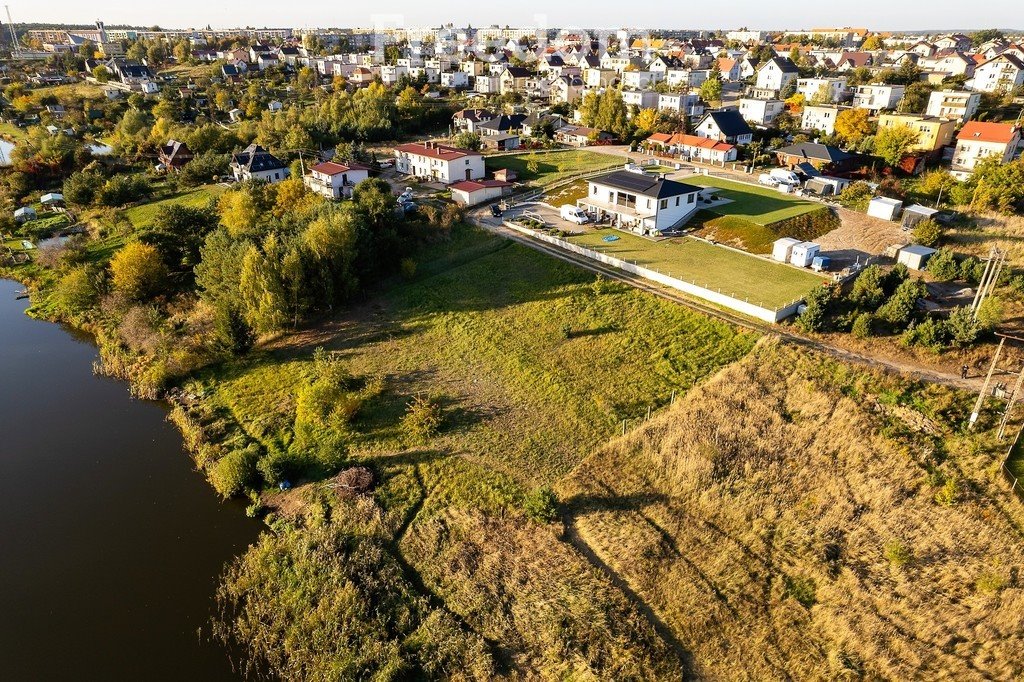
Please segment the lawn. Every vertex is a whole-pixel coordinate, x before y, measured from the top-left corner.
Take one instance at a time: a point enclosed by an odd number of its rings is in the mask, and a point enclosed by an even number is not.
[[[695,235],[741,249],[754,254],[770,254],[774,243],[781,236],[768,227],[735,216],[719,215],[706,211],[701,211],[686,226],[693,229]]]
[[[562,180],[565,176],[619,167],[626,161],[621,157],[584,150],[561,151],[534,153],[530,152],[519,154],[486,157],[485,162],[488,170],[509,169],[516,171],[520,182],[524,182],[537,187],[545,187]],[[530,171],[527,166],[534,160],[538,166],[536,172]]]
[[[292,441],[296,395],[309,380],[313,347],[321,345],[338,353],[357,386],[381,377],[385,388],[367,400],[352,423],[349,443],[357,456],[385,466],[393,454],[408,448],[399,423],[412,396],[435,394],[445,406],[445,428],[424,447],[442,461],[455,454],[466,463],[483,466],[466,482],[439,471],[446,496],[488,497],[496,489],[549,483],[573,468],[599,444],[616,433],[623,419],[636,420],[720,367],[746,354],[756,337],[691,310],[621,284],[598,279],[582,269],[474,230],[471,239],[462,238],[459,251],[481,254],[465,263],[447,256],[452,267],[389,290],[349,317],[309,333],[306,341],[294,341],[256,358],[211,373],[202,380],[213,410],[230,414],[269,449]],[[433,271],[426,262],[419,269]]]
[[[0,137],[7,138],[16,143],[27,139],[28,135],[26,129],[17,126],[11,123],[5,122],[0,122]]]
[[[220,185],[208,185],[183,191],[146,203],[129,208],[124,211],[125,215],[136,228],[150,224],[161,206],[176,204],[195,207],[205,207],[211,199],[218,197],[227,189]]]
[[[580,179],[553,190],[546,194],[543,200],[550,205],[557,207],[568,204],[571,205],[576,205],[577,201],[587,197],[589,192],[589,185],[588,181],[584,179]]]
[[[713,176],[695,175],[679,179],[683,182],[702,186],[723,188],[718,194],[731,202],[707,210],[723,215],[727,215],[745,219],[761,225],[767,225],[821,209],[822,205],[782,194],[770,188],[740,183]]]
[[[822,278],[809,271],[800,270],[687,237],[681,237],[656,242],[617,230],[602,229],[570,237],[570,241],[669,275],[721,293],[771,309],[783,306],[806,295],[808,291],[822,282]],[[603,242],[602,238],[611,235],[618,237],[614,242]]]

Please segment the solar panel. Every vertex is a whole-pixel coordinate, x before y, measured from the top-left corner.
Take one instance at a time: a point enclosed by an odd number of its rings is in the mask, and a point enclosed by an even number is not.
[[[619,188],[641,192],[649,190],[657,181],[653,180],[649,177],[634,173],[620,171],[609,175],[604,178],[606,182]]]

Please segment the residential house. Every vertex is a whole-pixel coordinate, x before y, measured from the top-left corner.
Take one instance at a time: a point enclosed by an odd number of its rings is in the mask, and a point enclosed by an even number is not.
[[[750,144],[754,134],[737,109],[725,109],[706,112],[695,127],[695,132],[697,136],[721,141],[736,145]]]
[[[235,181],[259,180],[271,183],[275,183],[285,179],[289,173],[287,166],[262,146],[252,143],[241,152],[233,154],[230,165]]]
[[[350,74],[347,78],[349,83],[357,87],[365,87],[369,85],[379,73],[379,67],[373,66],[374,67],[357,66],[352,69]]]
[[[385,64],[380,66],[380,73],[382,82],[387,85],[394,85],[398,80],[404,76],[408,76],[408,67],[398,65]]]
[[[894,110],[905,93],[905,86],[899,85],[870,84],[857,86],[853,99],[854,108],[868,109],[873,114],[883,110]]]
[[[628,106],[635,106],[641,109],[650,108],[657,108],[659,101],[659,92],[652,90],[622,90],[622,96],[623,102]]]
[[[309,173],[303,177],[304,185],[313,192],[334,200],[351,196],[352,191],[356,185],[369,177],[370,168],[356,163],[328,161],[319,163],[311,167]]]
[[[983,62],[976,67],[973,79],[970,85],[973,90],[992,93],[997,92],[1009,92],[1024,84],[1024,62],[1014,54],[1005,52]]]
[[[533,113],[523,120],[521,131],[524,136],[536,136],[544,134],[546,130],[552,139],[555,131],[564,126],[569,122],[561,115],[546,113]]]
[[[469,77],[464,71],[443,71],[440,75],[440,86],[455,90],[466,89],[469,87]]]
[[[501,114],[480,123],[476,125],[474,131],[484,138],[512,133],[518,133],[522,128],[523,121],[527,118],[527,114],[513,114],[509,115]]]
[[[930,94],[925,113],[930,116],[945,118],[961,123],[965,123],[972,118],[980,106],[981,94],[976,92],[947,90],[935,91]]]
[[[1006,164],[1013,159],[1021,142],[1021,129],[1015,125],[1007,123],[968,121],[959,132],[951,166],[951,173],[960,180],[968,179],[979,162],[988,158],[995,158]]]
[[[656,235],[675,230],[687,222],[699,208],[698,196],[702,188],[657,176],[627,171],[616,171],[589,180],[587,197],[579,200],[578,205],[595,214],[598,220],[609,218],[613,227],[645,235]]]
[[[652,87],[658,82],[664,79],[664,74],[661,72],[646,70],[626,70],[622,75],[622,83],[624,88],[635,89],[640,90]]]
[[[428,141],[421,143],[409,143],[395,147],[396,167],[399,172],[411,176],[448,184],[460,181],[481,179],[485,177],[484,157],[478,152]]]
[[[655,133],[645,140],[649,146],[668,154],[680,156],[685,160],[723,165],[728,162],[737,160],[738,149],[733,145],[715,140],[682,133]]]
[[[519,92],[526,89],[526,83],[532,74],[528,69],[522,67],[506,66],[502,68],[498,75],[499,90],[500,94],[505,94],[513,92]]]
[[[741,80],[741,64],[737,59],[723,58],[717,58],[717,63],[722,79],[727,82],[732,82]]]
[[[772,99],[741,98],[739,104],[739,112],[743,119],[758,126],[768,126],[774,121],[777,116],[785,110],[785,104],[782,100]]]
[[[852,71],[861,68],[867,68],[874,65],[874,57],[871,53],[865,52],[843,52],[835,62],[835,69],[840,72]]]
[[[797,92],[805,96],[805,102],[812,102],[816,104],[825,104],[838,103],[843,100],[847,90],[847,82],[845,77],[837,78],[802,78],[797,80]]]
[[[758,64],[757,61],[749,57],[739,60],[739,71],[740,79],[745,80],[755,77],[757,73],[757,68]]]
[[[511,192],[512,183],[495,179],[493,180],[483,179],[479,180],[465,180],[449,185],[453,202],[465,206],[473,206],[500,198]]]
[[[756,88],[760,90],[772,91],[776,97],[785,92],[791,84],[795,87],[799,74],[799,69],[789,58],[775,57],[760,65],[757,72]]]
[[[554,138],[556,142],[575,147],[584,147],[596,142],[611,142],[615,139],[613,134],[593,128],[589,127],[574,125],[567,125],[556,130]]]
[[[138,62],[122,59],[112,59],[106,65],[114,77],[123,84],[128,85],[138,84],[153,79],[153,75],[148,67]]]
[[[703,115],[704,111],[704,105],[698,93],[660,93],[658,99],[658,109],[661,111],[669,111],[690,117],[698,117]]]
[[[481,94],[499,94],[500,90],[500,84],[498,76],[490,75],[480,75],[475,78],[474,85],[474,92]]]
[[[563,75],[550,82],[549,97],[551,103],[565,103],[574,104],[581,98],[584,85],[582,79],[578,76]]]
[[[489,110],[480,108],[464,109],[457,112],[453,115],[453,128],[459,132],[464,132],[475,133],[477,125],[495,118],[497,114]]]
[[[165,167],[168,172],[178,171],[194,158],[194,154],[190,150],[185,142],[170,139],[166,144],[161,146],[158,151],[159,162]]]
[[[611,69],[593,68],[585,68],[582,75],[585,85],[590,88],[603,88],[615,86],[619,80],[619,72]]]
[[[686,89],[699,87],[708,77],[710,71],[697,69],[681,68],[671,69],[666,72],[666,82],[670,88]]]
[[[939,74],[945,77],[956,76],[965,76],[969,78],[974,75],[976,64],[972,58],[960,52],[948,51],[937,53],[930,57],[918,60],[918,66],[924,70]]]
[[[851,108],[832,105],[805,105],[803,109],[801,124],[801,129],[811,131],[817,131],[829,135],[833,134],[835,130],[835,122],[840,112]]]
[[[808,164],[818,171],[826,171],[832,173],[848,171],[861,163],[863,158],[859,155],[845,152],[833,146],[815,143],[808,142],[793,144],[776,150],[777,161],[782,167],[795,168]]]
[[[953,136],[956,125],[954,121],[927,115],[890,113],[879,115],[878,124],[879,131],[887,127],[902,126],[915,131],[918,135],[918,141],[910,148],[911,152],[933,153],[953,143]]]

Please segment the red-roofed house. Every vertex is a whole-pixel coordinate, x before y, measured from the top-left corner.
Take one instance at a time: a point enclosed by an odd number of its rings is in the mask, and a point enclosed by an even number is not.
[[[720,164],[736,160],[737,156],[737,148],[733,145],[713,139],[680,133],[671,134],[655,133],[645,140],[650,146],[674,155],[679,155],[689,160]]]
[[[737,81],[741,80],[741,70],[739,61],[734,59],[726,58],[720,58],[716,61],[722,77],[726,81]]]
[[[1012,160],[1021,141],[1021,129],[1011,124],[988,122],[968,121],[958,135],[950,173],[962,181],[968,179],[978,163],[986,158],[998,158],[1002,164]]]
[[[450,186],[453,201],[464,206],[474,206],[498,198],[510,192],[513,183],[497,180],[465,180],[451,185]]]
[[[310,168],[310,173],[303,177],[304,184],[312,191],[334,200],[350,196],[354,187],[360,182],[368,178],[370,169],[368,167],[353,163],[339,163],[331,161],[320,163]]]
[[[401,173],[416,177],[449,184],[463,180],[481,179],[485,177],[484,157],[478,152],[467,149],[461,149],[429,141],[421,143],[411,143],[399,145],[395,148],[396,168]]]

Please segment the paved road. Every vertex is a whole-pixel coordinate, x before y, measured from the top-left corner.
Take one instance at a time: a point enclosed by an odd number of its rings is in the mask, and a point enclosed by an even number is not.
[[[716,307],[687,296],[683,293],[618,269],[530,238],[526,235],[505,226],[501,219],[492,217],[486,209],[469,212],[468,217],[478,226],[553,257],[573,264],[611,279],[620,281],[657,296],[689,307],[742,328],[765,334],[775,335],[788,342],[810,348],[850,363],[907,374],[929,382],[947,385],[971,391],[980,390],[983,380],[979,377],[961,379],[958,373],[951,372],[947,373],[906,360],[898,360],[869,356],[823,342],[797,333],[789,329],[760,322]]]

